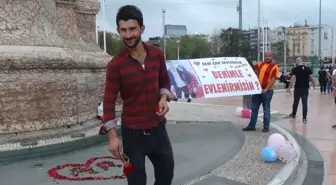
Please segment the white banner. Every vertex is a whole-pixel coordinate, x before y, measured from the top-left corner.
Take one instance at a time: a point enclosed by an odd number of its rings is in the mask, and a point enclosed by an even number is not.
[[[175,60],[167,61],[167,66],[168,72],[171,82],[171,88],[177,98],[210,98],[232,96],[236,96],[256,94],[261,94],[261,87],[255,73],[244,57],[219,57],[217,58],[206,58],[186,60]]]

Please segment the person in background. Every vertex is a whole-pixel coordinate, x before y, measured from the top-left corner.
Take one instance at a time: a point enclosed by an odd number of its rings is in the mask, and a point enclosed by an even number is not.
[[[331,76],[332,82],[332,86],[333,90],[334,102],[336,106],[336,69],[334,69],[332,73],[332,78]],[[332,126],[332,128],[336,128],[336,124]]]
[[[332,73],[331,80],[333,92],[335,106],[336,104],[336,69],[334,69]]]
[[[253,67],[253,68],[256,73],[262,89],[260,94],[256,94],[252,95],[252,113],[250,121],[247,127],[243,128],[243,131],[255,131],[256,129],[256,123],[258,119],[259,109],[261,104],[263,105],[264,115],[264,127],[262,131],[264,132],[268,132],[269,130],[271,116],[270,112],[270,108],[271,102],[273,95],[273,90],[275,81],[279,78],[279,68],[277,64],[272,61],[273,56],[271,52],[269,51],[265,53],[265,61],[258,64]]]
[[[320,89],[321,95],[324,94],[326,94],[326,90],[328,79],[328,75],[326,69],[323,67],[321,67],[321,69],[318,73],[319,77],[318,78],[320,86]]]
[[[116,18],[117,30],[126,47],[119,51],[107,65],[105,89],[103,106],[104,116],[104,123],[100,130],[100,134],[108,134],[108,146],[111,153],[117,158],[121,158],[125,155],[129,157],[130,161],[134,168],[134,172],[127,176],[128,185],[146,185],[147,181],[145,161],[147,156],[152,163],[155,173],[155,185],[171,185],[174,174],[174,157],[170,139],[167,132],[165,115],[169,112],[168,104],[171,84],[169,78],[166,66],[164,55],[161,49],[153,45],[142,42],[141,36],[144,32],[145,28],[142,12],[136,6],[130,5],[125,5],[119,9]],[[117,133],[116,128],[117,124],[117,120],[115,112],[115,104],[119,91],[123,105],[121,117],[121,123],[122,145]]]
[[[313,74],[313,73],[310,68],[310,67],[303,65],[302,59],[299,56],[295,61],[297,66],[292,70],[292,76],[290,80],[290,86],[287,90],[291,95],[291,88],[292,88],[294,83],[295,83],[294,90],[294,99],[292,108],[292,112],[289,116],[292,118],[296,117],[297,110],[300,99],[302,100],[302,104],[303,110],[302,108],[303,122],[305,123],[307,122],[308,102],[308,98],[310,85],[309,84],[311,79],[313,86],[314,90],[315,88],[315,80]]]
[[[291,73],[287,75],[284,73],[284,69],[283,71],[280,77],[279,76],[279,81],[280,83],[284,83],[285,85],[285,89],[288,89],[290,84]]]
[[[332,69],[328,69],[327,74],[328,80],[327,85],[326,89],[327,87],[327,92],[328,94],[332,93]]]

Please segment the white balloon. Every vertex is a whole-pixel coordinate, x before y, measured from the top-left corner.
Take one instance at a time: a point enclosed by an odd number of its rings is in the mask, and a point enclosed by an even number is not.
[[[278,157],[278,158],[280,161],[288,163],[289,162],[293,161],[296,156],[296,154],[295,150],[293,146],[290,142],[286,142],[285,144],[281,145],[277,151]]]
[[[244,107],[237,107],[234,113],[236,116],[241,116],[241,115],[243,108]]]
[[[285,144],[286,142],[286,138],[282,135],[278,133],[274,133],[276,134],[273,134],[269,137],[268,142],[268,146],[273,147],[278,150],[280,146]]]

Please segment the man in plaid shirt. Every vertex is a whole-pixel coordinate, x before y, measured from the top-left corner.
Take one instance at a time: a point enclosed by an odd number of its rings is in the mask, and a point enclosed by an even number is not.
[[[118,158],[122,152],[128,156],[135,170],[132,174],[127,177],[128,185],[146,185],[145,157],[147,156],[153,164],[155,172],[155,185],[170,185],[173,179],[174,163],[172,147],[165,127],[166,123],[165,114],[169,111],[168,102],[171,94],[170,87],[170,80],[167,72],[164,55],[159,47],[141,42],[141,35],[145,30],[142,13],[137,7],[131,5],[127,5],[120,8],[116,16],[117,30],[124,42],[125,46],[108,64],[107,68],[105,90],[103,106],[104,116],[104,123],[100,133],[103,134],[107,133],[109,140],[109,150]],[[121,119],[123,144],[121,144],[116,132],[117,119],[115,115],[115,104],[119,91],[123,104]]]

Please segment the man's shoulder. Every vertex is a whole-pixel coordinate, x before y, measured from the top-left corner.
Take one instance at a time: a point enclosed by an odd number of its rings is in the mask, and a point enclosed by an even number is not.
[[[296,66],[291,70],[296,70],[301,66]]]
[[[163,52],[161,48],[157,46],[152,44],[144,43],[146,47],[149,52],[149,54],[154,55],[163,55]]]
[[[279,68],[278,64],[274,62],[272,62],[273,67]]]
[[[126,53],[125,48],[121,49],[117,54],[116,52],[116,55],[112,57],[110,61],[108,62],[108,66],[114,66],[118,65],[123,61],[125,60],[127,56],[127,51]]]

